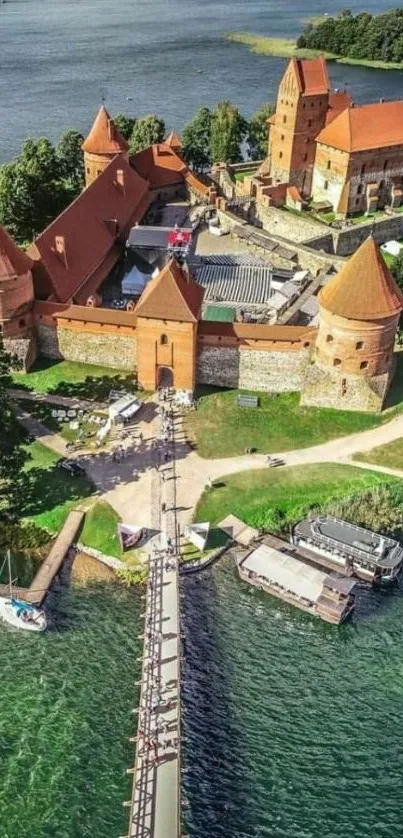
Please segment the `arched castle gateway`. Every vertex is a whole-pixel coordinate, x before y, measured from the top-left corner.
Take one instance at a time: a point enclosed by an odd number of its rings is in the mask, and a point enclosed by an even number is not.
[[[79,197],[37,237],[25,255],[0,227],[0,325],[8,352],[17,353],[26,369],[33,363],[36,351],[44,357],[65,359],[136,371],[140,385],[148,391],[168,383],[177,389],[193,391],[197,383],[270,392],[300,391],[303,404],[373,411],[381,410],[394,370],[394,341],[403,299],[373,239],[368,239],[319,294],[320,313],[319,328],[239,322],[212,322],[202,320],[203,289],[185,268],[172,258],[149,283],[131,310],[118,310],[101,305],[104,284],[119,265],[130,230],[137,222],[141,223],[154,200],[176,200],[179,194],[193,203],[213,203],[216,195],[190,171],[180,155],[180,139],[174,131],[166,140],[131,157],[103,106],[84,145],[87,185]]]

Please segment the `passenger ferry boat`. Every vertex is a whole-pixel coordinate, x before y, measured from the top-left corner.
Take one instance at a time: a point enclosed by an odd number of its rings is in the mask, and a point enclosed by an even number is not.
[[[365,581],[384,583],[393,581],[397,576],[403,564],[403,549],[400,542],[358,526],[330,516],[321,516],[314,519],[303,519],[292,528],[291,540],[296,547],[306,550],[313,560],[316,554],[331,569],[342,571],[349,575],[353,575]]]
[[[354,599],[353,590],[355,586],[355,580],[335,574],[328,574],[308,564],[286,551],[286,543],[270,537],[271,542],[278,542],[280,550],[265,543],[261,544],[237,562],[239,576],[245,581],[269,594],[278,598],[328,622],[337,625],[347,619],[354,609]],[[281,552],[282,543],[285,551]]]

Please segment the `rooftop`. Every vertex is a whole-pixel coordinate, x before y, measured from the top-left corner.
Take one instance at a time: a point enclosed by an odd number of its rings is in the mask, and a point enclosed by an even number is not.
[[[205,290],[191,278],[187,276],[185,272],[175,260],[171,259],[159,274],[148,283],[136,307],[136,316],[155,319],[161,319],[185,322],[196,322],[199,316]]]
[[[262,544],[248,555],[241,563],[242,569],[266,579],[268,583],[274,584],[302,599],[315,603],[322,593],[324,583],[327,577],[326,573],[270,546]]]
[[[359,106],[348,107],[340,113],[325,126],[316,137],[317,142],[348,152],[355,152],[399,145],[403,145],[403,101],[393,101],[391,102],[382,102]]]
[[[318,298],[319,304],[332,313],[345,318],[359,320],[378,320],[398,314],[403,308],[403,295],[383,259],[379,248],[371,235],[344,265],[334,278],[320,291]]]
[[[119,132],[104,105],[102,105],[90,131],[82,146],[84,152],[98,154],[117,154],[127,151],[129,147],[127,142]]]
[[[313,95],[327,94],[330,88],[326,62],[324,58],[320,57],[313,59],[300,59],[292,58],[290,62],[294,68],[298,86],[301,93],[308,96]]]
[[[195,272],[198,283],[205,288],[205,302],[224,302],[252,304],[266,304],[270,298],[271,279],[272,271],[271,267],[267,262],[266,266],[247,265],[237,264],[233,265],[211,264],[202,264]]]
[[[343,550],[381,567],[393,567],[401,562],[402,554],[402,548],[399,542],[391,538],[379,534],[351,523],[329,516],[322,516],[313,520],[306,519],[298,523],[294,529],[295,533],[318,544],[325,543],[336,552]]]
[[[14,278],[25,274],[30,271],[33,265],[32,259],[24,252],[20,250],[6,230],[0,224],[0,281]]]

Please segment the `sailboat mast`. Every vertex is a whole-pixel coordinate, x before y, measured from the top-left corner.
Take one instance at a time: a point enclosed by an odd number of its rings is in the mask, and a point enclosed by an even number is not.
[[[12,585],[11,564],[11,555],[10,550],[7,550],[7,561],[8,565],[9,583],[9,591],[10,599],[12,596]]]

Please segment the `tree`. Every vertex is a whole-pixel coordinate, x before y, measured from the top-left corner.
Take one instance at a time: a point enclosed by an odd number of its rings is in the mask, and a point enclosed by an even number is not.
[[[201,171],[209,167],[211,163],[210,147],[211,113],[207,107],[200,107],[196,112],[192,119],[184,128],[182,134],[182,155],[185,161],[196,170]]]
[[[116,115],[113,119],[114,124],[122,136],[128,141],[129,141],[133,131],[136,122],[136,118],[127,116],[121,113]]]
[[[25,435],[16,417],[13,402],[8,392],[13,383],[10,373],[11,357],[5,352],[2,340],[0,336],[0,424],[1,428],[0,441],[0,483],[2,496],[7,497],[27,458],[27,453],[23,446]]]
[[[403,292],[403,249],[401,249],[398,255],[394,259],[391,265],[391,270],[394,276],[396,283]]]
[[[153,144],[162,142],[165,132],[165,125],[164,121],[159,119],[154,115],[148,115],[138,119],[135,124],[133,131],[130,138],[130,152],[134,154],[139,152]]]
[[[210,149],[212,162],[234,163],[242,160],[241,144],[244,136],[247,130],[247,123],[233,104],[226,99],[217,105],[213,113],[211,121],[210,140]]]
[[[64,133],[60,140],[56,150],[56,154],[59,167],[59,176],[70,183],[74,191],[78,194],[84,188],[84,161],[82,149],[84,138],[82,134],[73,128]]]
[[[35,200],[32,180],[18,162],[5,164],[0,167],[0,222],[17,241],[30,241],[36,233],[35,206]]]
[[[248,124],[248,152],[251,159],[256,160],[262,159],[266,157],[268,152],[269,126],[268,119],[274,112],[274,107],[272,103],[265,103],[251,118]]]

